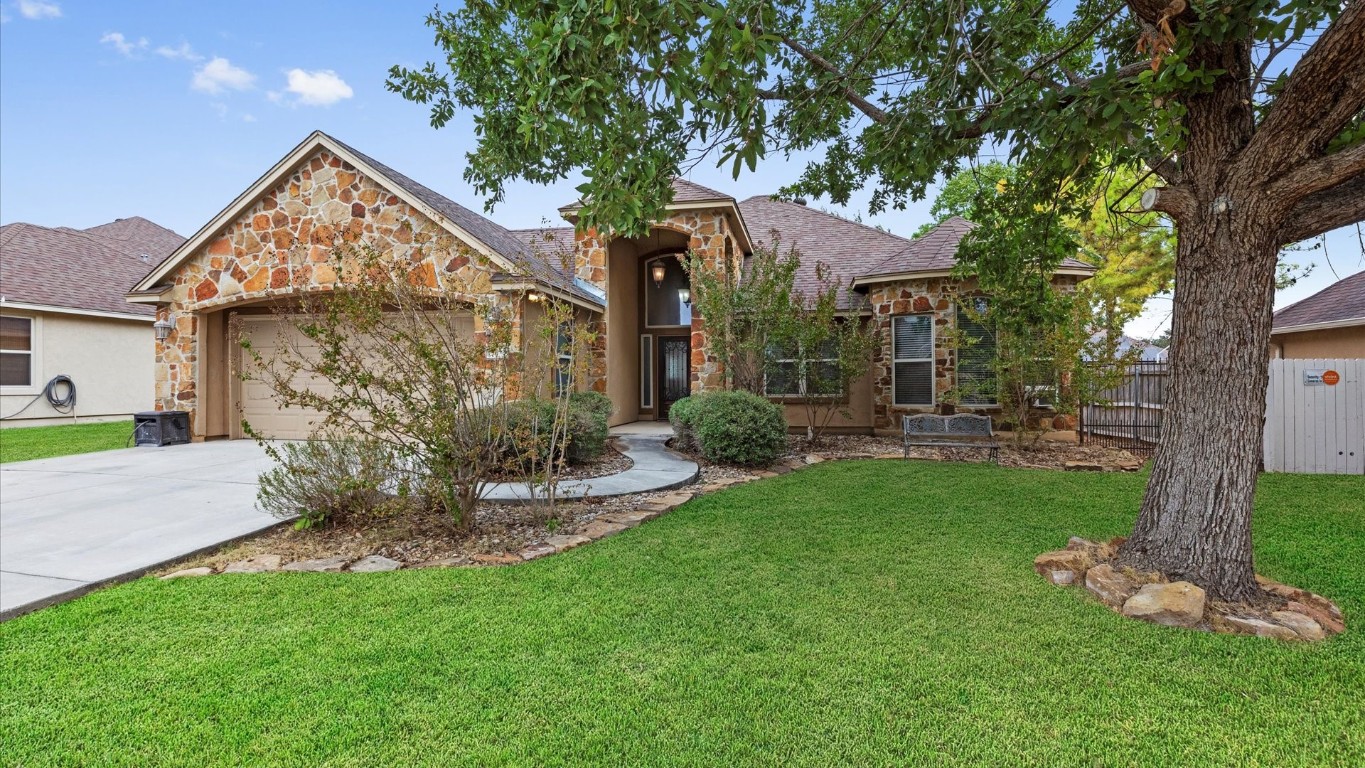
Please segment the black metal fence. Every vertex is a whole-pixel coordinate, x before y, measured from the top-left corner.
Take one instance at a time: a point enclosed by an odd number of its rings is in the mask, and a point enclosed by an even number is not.
[[[1147,455],[1154,451],[1159,440],[1169,375],[1169,363],[1165,361],[1143,361],[1126,365],[1120,382],[1111,388],[1100,392],[1092,402],[1080,406],[1078,433],[1081,444],[1121,448],[1137,453]]]

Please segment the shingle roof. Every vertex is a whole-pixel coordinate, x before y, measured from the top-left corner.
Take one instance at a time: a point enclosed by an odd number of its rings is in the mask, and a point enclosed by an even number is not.
[[[571,276],[541,249],[532,247],[529,238],[516,236],[512,231],[432,190],[416,181],[335,138],[328,136],[330,140],[372,168],[386,180],[419,200],[496,252],[527,272],[533,278],[557,287],[581,299],[600,305],[600,298],[574,284]]]
[[[679,177],[674,177],[671,182],[674,203],[682,203],[702,201],[727,200],[733,201],[733,197],[715,190]]]
[[[873,266],[858,277],[867,278],[919,272],[949,271],[957,265],[956,253],[962,239],[978,225],[960,216],[952,216],[922,235],[911,241],[907,247]],[[1062,261],[1060,268],[1094,270],[1092,266],[1077,259],[1068,257]]]
[[[795,279],[796,288],[810,293],[817,288],[816,263],[825,263],[832,279],[846,286],[872,266],[905,249],[912,241],[885,231],[798,203],[776,200],[769,196],[755,196],[740,202],[739,207],[747,223],[756,247],[772,248],[774,230],[780,239],[782,251],[795,247],[803,257]],[[857,295],[841,296],[841,308],[848,309],[861,303],[863,298]]]
[[[1284,332],[1300,326],[1328,323],[1347,323],[1355,319],[1365,325],[1365,270],[1339,281],[1308,297],[1275,312],[1272,333]]]
[[[84,230],[65,227],[51,228],[20,222],[0,227],[0,293],[7,302],[28,303],[82,310],[151,316],[156,311],[150,306],[128,304],[123,295],[185,239],[177,234],[145,219],[122,220]]]

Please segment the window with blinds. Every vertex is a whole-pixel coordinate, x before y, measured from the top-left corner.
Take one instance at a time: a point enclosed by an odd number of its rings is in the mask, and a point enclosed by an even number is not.
[[[905,315],[892,317],[893,367],[893,402],[897,405],[934,405],[934,315]]]
[[[995,371],[995,361],[997,353],[996,332],[985,298],[965,299],[957,305],[956,320],[960,338],[956,366],[957,387],[961,393],[959,403],[971,405],[997,405],[997,381]]]

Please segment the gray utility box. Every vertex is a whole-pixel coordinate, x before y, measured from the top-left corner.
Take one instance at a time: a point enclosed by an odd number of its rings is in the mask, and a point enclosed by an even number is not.
[[[135,432],[135,445],[140,446],[167,446],[190,442],[188,423],[188,413],[184,411],[152,411],[134,414]]]

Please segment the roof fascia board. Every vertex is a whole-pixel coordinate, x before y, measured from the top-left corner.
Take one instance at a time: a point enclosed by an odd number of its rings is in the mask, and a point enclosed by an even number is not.
[[[1365,325],[1365,317],[1356,317],[1332,321],[1280,327],[1272,329],[1272,335],[1277,335],[1291,333],[1298,333],[1319,330],[1327,330]]]
[[[726,210],[728,216],[732,216],[732,230],[737,236],[742,253],[752,253],[754,249],[745,221],[736,201],[732,198],[719,198],[712,200],[690,201],[679,203],[671,203],[663,207],[665,211],[703,210],[721,208]],[[558,208],[564,220],[576,223],[578,210],[582,208],[582,203]]]
[[[883,283],[896,282],[906,280],[955,276],[953,270],[923,270],[868,276],[855,277],[850,286],[854,288]],[[1062,275],[1086,277],[1093,276],[1095,270],[1075,268],[1061,268],[1053,271],[1053,275]]]
[[[495,291],[504,292],[511,292],[535,290],[584,308],[594,312],[600,313],[604,311],[604,307],[595,304],[539,281],[514,281],[510,282],[492,282],[492,287]]]
[[[96,317],[109,319],[130,320],[153,323],[156,318],[147,315],[96,310],[90,310],[49,305],[9,301],[1,301],[0,306],[0,311],[5,309]]]

